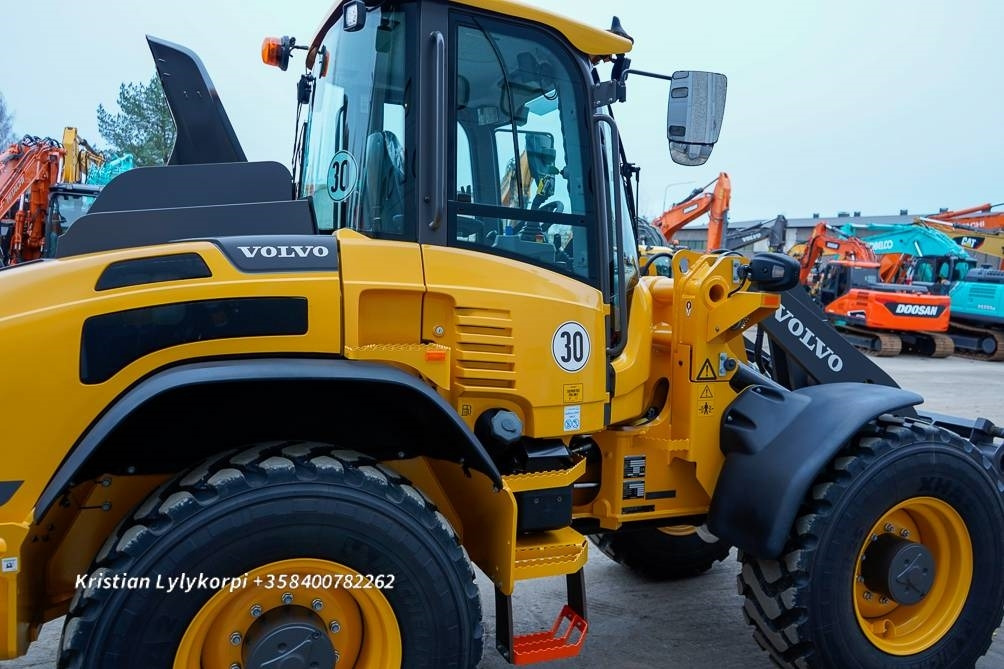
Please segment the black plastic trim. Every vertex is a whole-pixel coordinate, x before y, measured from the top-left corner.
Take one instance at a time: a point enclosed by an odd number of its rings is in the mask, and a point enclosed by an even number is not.
[[[0,481],[0,506],[6,504],[20,488],[24,481],[22,480],[17,480],[15,481]]]
[[[712,498],[708,518],[708,529],[718,537],[759,558],[772,559],[781,554],[800,505],[817,475],[847,441],[865,424],[882,414],[921,403],[923,397],[901,389],[856,383],[835,383],[804,388],[791,392],[763,386],[751,386],[742,391],[722,415],[721,447],[726,459]]]
[[[239,162],[247,160],[217,92],[200,58],[193,52],[185,47],[147,35],[147,41],[177,129],[177,137],[169,163],[173,165],[199,163]]]
[[[80,218],[60,240],[56,255],[61,258],[97,252],[156,245],[196,238],[211,238],[232,236],[281,235],[314,235],[316,231],[310,207],[305,200],[292,201],[262,202],[208,206],[184,206],[173,208],[90,213]]]
[[[212,277],[212,273],[201,256],[195,253],[181,253],[132,259],[114,262],[108,265],[99,277],[95,286],[96,292],[131,286],[171,281]]]
[[[304,335],[308,330],[308,300],[302,297],[243,297],[205,300],[160,304],[98,315],[88,318],[82,326],[80,364],[80,381],[86,384],[97,384],[106,381],[133,362],[156,351],[192,342],[234,338],[292,335]]]
[[[412,404],[421,408],[420,415],[437,420],[434,430],[413,432],[417,445],[429,456],[459,462],[488,476],[497,488],[502,488],[501,474],[482,444],[449,404],[429,386],[403,371],[384,364],[333,359],[303,358],[256,358],[197,362],[169,368],[145,378],[119,397],[91,425],[77,442],[47,485],[35,507],[35,520],[41,519],[54,502],[65,490],[88,459],[122,422],[148,402],[167,392],[214,384],[267,381],[307,381],[373,385],[383,388],[409,391]]]
[[[157,166],[139,168],[122,173],[105,186],[87,214],[171,208],[284,201],[292,200],[292,177],[287,167],[275,162],[261,162]]]

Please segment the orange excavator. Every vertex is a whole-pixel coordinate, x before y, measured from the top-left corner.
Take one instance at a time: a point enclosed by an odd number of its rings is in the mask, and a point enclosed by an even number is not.
[[[0,228],[3,232],[3,247],[9,249],[4,260],[6,265],[35,259],[41,257],[45,233],[45,218],[48,212],[50,190],[57,184],[60,174],[60,167],[65,151],[57,140],[27,136],[11,146],[0,156]]]
[[[991,211],[996,207],[1002,206],[999,204],[995,205],[985,203],[980,205],[958,210],[941,212],[924,218],[950,224],[988,230],[1004,230],[1004,211]]]
[[[687,198],[671,207],[653,220],[651,224],[661,231],[666,240],[672,241],[676,232],[705,213],[709,213],[709,226],[708,249],[721,249],[731,195],[731,183],[729,177],[725,172],[721,172],[718,177],[703,188],[695,189]],[[713,191],[707,191],[714,185]]]
[[[867,243],[823,222],[816,225],[800,259],[802,281],[819,302],[831,323],[853,344],[860,349],[881,356],[894,356],[904,350],[931,357],[946,357],[954,352],[954,343],[945,333],[949,328],[950,298],[946,295],[931,295],[925,287],[883,282],[881,263]]]

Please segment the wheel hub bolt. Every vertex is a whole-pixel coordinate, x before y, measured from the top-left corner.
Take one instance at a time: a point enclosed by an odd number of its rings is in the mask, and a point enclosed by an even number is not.
[[[233,632],[230,636],[230,641],[232,645],[236,646],[241,644],[242,640],[242,635],[238,632]]]
[[[241,665],[238,663],[232,663],[229,669],[241,669]]]
[[[291,593],[285,593],[281,596],[281,600],[284,605],[290,605],[293,601],[293,597]]]
[[[311,604],[313,611],[319,611],[323,609],[323,602],[319,599],[314,599]]]
[[[329,628],[332,633],[338,633],[340,630],[340,623],[336,620],[332,620],[329,624]]]
[[[259,604],[255,604],[250,608],[250,613],[252,617],[257,618],[262,615],[262,608]]]
[[[879,603],[883,605],[888,604],[888,598],[884,596],[883,596],[879,598]]]
[[[884,531],[889,532],[893,532],[894,528],[893,524],[887,522],[884,526]]]
[[[911,535],[910,534],[909,530],[905,529],[905,528],[901,530],[900,535],[905,538],[909,537]]]
[[[863,596],[865,600],[871,600],[873,596],[871,592],[869,591],[865,591],[867,592],[864,592]]]

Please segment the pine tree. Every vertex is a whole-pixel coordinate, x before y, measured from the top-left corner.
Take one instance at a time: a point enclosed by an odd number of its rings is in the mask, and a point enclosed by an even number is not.
[[[133,155],[136,166],[144,166],[166,164],[170,158],[176,135],[176,129],[159,80],[155,74],[148,83],[121,83],[117,102],[120,112],[114,115],[99,104],[97,111],[98,128],[101,135],[109,145],[110,154],[120,155],[128,153]]]

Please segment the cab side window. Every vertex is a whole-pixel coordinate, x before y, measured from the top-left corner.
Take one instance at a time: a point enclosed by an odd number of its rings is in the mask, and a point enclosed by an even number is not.
[[[558,41],[534,28],[498,24],[490,20],[455,12],[453,19],[452,89],[451,100],[458,120],[450,136],[453,159],[448,210],[450,244],[510,257],[594,282],[598,274],[595,217],[586,188],[589,171],[588,101],[584,99],[584,77]]]

